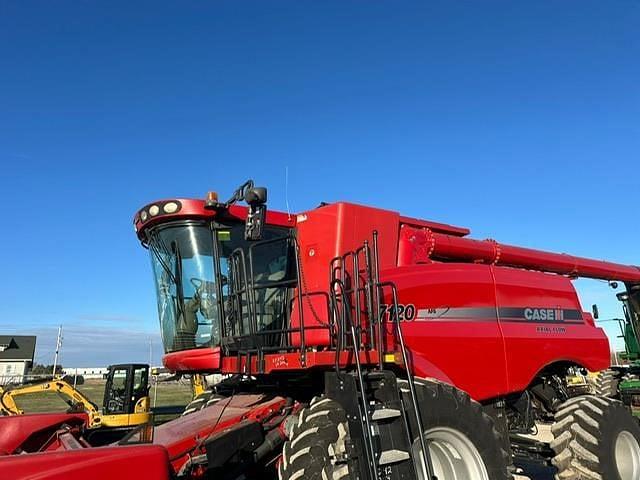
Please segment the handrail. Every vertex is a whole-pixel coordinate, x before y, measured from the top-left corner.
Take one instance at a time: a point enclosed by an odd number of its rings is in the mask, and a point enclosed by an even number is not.
[[[297,241],[294,239],[295,256],[296,266],[296,272],[298,279],[297,298],[298,296],[298,309],[300,328],[300,357],[302,366],[306,366],[306,349],[305,336],[304,313],[302,305],[302,276],[299,245]]]
[[[232,325],[232,330],[235,335],[237,326],[239,326],[240,334],[244,334],[243,310],[242,299],[243,294],[247,294],[247,313],[250,333],[252,331],[253,323],[253,311],[247,284],[247,279],[246,258],[243,249],[237,248],[230,253],[228,260],[230,272],[232,272],[230,290],[230,295],[238,308],[234,308],[234,313],[239,314],[236,325]]]
[[[355,362],[357,377],[362,399],[361,402],[362,415],[365,421],[365,426],[364,433],[367,450],[367,455],[370,461],[367,462],[370,472],[371,478],[378,480],[379,478],[375,453],[375,449],[372,438],[371,417],[365,396],[366,389],[365,388],[364,376],[360,359],[360,349],[356,346],[360,343],[358,340],[360,325],[356,327],[352,321],[351,314],[351,310],[348,298],[345,294],[345,290],[343,282],[338,279],[334,279],[331,284],[331,290],[333,295],[337,295],[336,290],[336,286],[340,290],[341,300],[344,304],[347,304],[345,320],[348,322],[353,344],[353,355]],[[339,367],[338,360],[335,367]]]
[[[380,307],[381,303],[381,296],[379,270],[378,236],[377,230],[373,230],[373,270],[374,278],[372,279],[374,286],[374,294],[373,305],[376,310],[374,313],[377,324],[377,345],[380,352],[384,352],[385,348],[385,340],[383,337],[383,318]],[[383,370],[383,356],[382,353],[379,357],[379,368]]]
[[[418,436],[422,453],[424,458],[425,478],[432,479],[436,478],[428,449],[424,431],[422,417],[418,404],[412,365],[409,364],[409,360],[403,334],[400,324],[398,312],[398,298],[396,285],[392,282],[384,282],[379,284],[380,288],[389,287],[391,290],[393,305],[393,321],[401,352],[403,363],[407,370],[407,381],[409,388],[413,412],[418,428]]]
[[[244,249],[238,248],[231,253],[228,260],[231,279],[230,284],[230,297],[233,305],[232,309],[239,318],[230,324],[231,335],[226,335],[223,340],[234,346],[244,340],[250,342],[251,338],[255,339],[255,348],[244,349],[238,348],[236,353],[257,353],[259,361],[263,358],[263,351],[268,349],[258,339],[268,334],[286,333],[299,333],[300,343],[296,348],[300,350],[300,359],[302,366],[306,364],[307,341],[305,329],[323,328],[331,330],[330,324],[319,327],[305,325],[303,300],[313,294],[323,294],[329,297],[326,292],[303,292],[304,285],[302,267],[300,259],[300,247],[294,235],[289,235],[266,240],[254,243],[248,247],[248,255],[245,255]],[[297,309],[300,323],[298,328],[291,328],[291,313],[289,308],[285,313],[288,325],[284,328],[265,330],[259,330],[258,325],[257,291],[271,288],[290,288],[296,286]],[[278,242],[286,242],[287,249],[293,246],[295,258],[296,279],[288,279],[272,281],[256,281],[254,267],[254,251],[259,247]],[[278,347],[287,350],[294,349],[292,342],[288,340]],[[248,333],[243,322],[245,309],[248,317]],[[246,298],[246,309],[243,303],[243,298]]]

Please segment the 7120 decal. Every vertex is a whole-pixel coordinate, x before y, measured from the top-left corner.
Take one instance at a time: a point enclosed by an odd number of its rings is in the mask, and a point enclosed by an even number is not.
[[[397,304],[397,318],[401,321],[410,321],[414,320],[416,316],[417,310],[414,304]],[[380,316],[383,321],[391,320],[395,320],[396,316],[394,312],[395,308],[393,304],[380,304]]]

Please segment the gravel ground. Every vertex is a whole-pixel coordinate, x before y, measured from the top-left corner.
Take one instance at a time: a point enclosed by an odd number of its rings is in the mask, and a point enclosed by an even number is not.
[[[554,469],[548,468],[542,468],[536,465],[523,465],[527,472],[522,472],[522,474],[516,475],[514,476],[514,480],[554,480]]]
[[[543,467],[537,464],[527,464],[521,466],[523,470],[519,475],[514,476],[514,480],[554,480],[555,469]],[[539,432],[537,436],[531,438],[535,438],[539,440],[548,442],[552,440],[552,436],[548,425],[538,425]]]

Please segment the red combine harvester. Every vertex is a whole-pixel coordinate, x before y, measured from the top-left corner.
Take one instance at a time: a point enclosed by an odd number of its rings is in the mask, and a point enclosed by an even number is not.
[[[621,402],[592,395],[570,397],[564,378],[574,370],[601,370],[609,367],[609,345],[605,334],[583,310],[571,280],[578,277],[623,281],[639,305],[640,268],[470,239],[468,229],[402,216],[395,212],[346,203],[327,204],[295,216],[266,210],[266,190],[248,181],[224,204],[211,192],[205,200],[171,199],[148,204],[135,215],[136,235],[151,254],[167,368],[180,373],[224,373],[225,379],[194,400],[182,417],[162,425],[141,427],[119,443],[95,449],[83,436],[86,420],[82,414],[25,416],[0,419],[0,478],[103,479],[227,479],[276,477],[288,480],[384,479],[501,480],[510,478],[520,460],[551,462],[558,468],[557,479],[640,480],[640,427]],[[554,439],[550,444],[530,439],[540,422],[550,424]]]

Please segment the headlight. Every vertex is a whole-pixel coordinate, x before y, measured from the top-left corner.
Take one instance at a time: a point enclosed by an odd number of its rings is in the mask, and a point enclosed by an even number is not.
[[[178,210],[178,204],[175,202],[169,202],[165,204],[163,208],[164,212],[169,214],[174,213]]]

